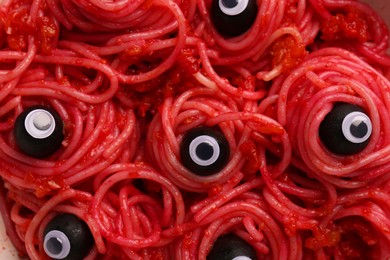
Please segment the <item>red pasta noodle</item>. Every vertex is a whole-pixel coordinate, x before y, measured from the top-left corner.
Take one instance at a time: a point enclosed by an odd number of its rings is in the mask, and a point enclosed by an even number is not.
[[[262,188],[263,184],[260,179],[254,179],[240,186],[232,187],[228,184],[221,191],[196,204],[191,208],[191,212],[187,217],[191,224],[183,228],[187,231],[182,240],[179,241],[176,247],[176,259],[204,259],[209,252],[211,248],[208,246],[225,232],[233,233],[249,243],[255,248],[259,258],[263,255],[273,259],[287,258],[292,259],[299,259],[302,253],[300,250],[301,238],[297,236],[288,237],[283,233],[278,225],[269,214],[269,209],[261,195],[258,195],[257,189]]]
[[[100,171],[116,161],[127,161],[132,159],[136,152],[136,146],[138,142],[139,134],[137,127],[137,123],[133,112],[115,108],[111,102],[107,102],[98,108],[91,108],[83,113],[76,108],[72,108],[67,105],[63,106],[58,102],[54,102],[53,106],[57,107],[61,110],[60,114],[64,120],[65,127],[68,134],[65,138],[62,148],[49,160],[39,160],[31,158],[23,154],[15,148],[12,132],[8,131],[3,133],[1,139],[2,146],[1,150],[2,164],[4,168],[3,178],[17,186],[35,191],[37,196],[43,196],[53,190],[66,186],[70,186],[82,182]],[[20,102],[16,108],[22,109],[24,103]],[[15,117],[18,113],[19,112],[15,112]]]
[[[251,90],[241,86],[229,79],[237,77],[238,69],[246,68],[250,74],[240,76],[249,79],[256,76],[262,80],[268,81],[289,70],[301,61],[305,54],[305,46],[313,41],[319,29],[319,22],[313,19],[313,10],[303,1],[288,0],[284,1],[258,1],[258,11],[254,23],[248,31],[238,37],[226,38],[217,31],[210,18],[210,1],[197,1],[202,19],[193,25],[195,34],[204,38],[205,42],[198,43],[198,51],[205,71],[199,71],[195,76],[207,87],[212,88],[216,85],[223,91],[235,96],[243,96],[249,99],[257,99],[262,98],[260,89]],[[207,47],[217,50],[217,58],[206,54]],[[223,74],[219,73],[220,67],[225,69],[226,65],[234,65],[232,73],[223,69]],[[201,80],[205,77],[212,81]],[[249,93],[256,90],[256,93]]]
[[[390,209],[389,205],[390,177],[390,94],[389,31],[383,20],[373,9],[357,0],[241,0],[237,1],[217,0],[0,0],[0,211],[7,234],[21,257],[32,259],[175,259],[179,260],[248,259],[386,259],[390,257]],[[83,238],[79,240],[72,235],[77,229]],[[346,137],[339,143],[339,131]]]
[[[97,247],[104,247],[103,241],[95,223],[92,218],[88,218],[85,205],[90,201],[91,195],[85,192],[69,189],[63,191],[54,196],[49,200],[45,200],[31,197],[21,190],[11,186],[7,186],[9,192],[8,196],[14,200],[15,202],[11,211],[11,220],[18,224],[16,230],[19,236],[26,245],[26,249],[29,256],[34,259],[38,259],[43,253],[42,242],[42,230],[49,219],[59,212],[66,212],[74,214],[83,219],[84,219],[92,231]],[[27,209],[33,213],[26,215],[22,213],[23,209]],[[91,257],[96,256],[97,251],[92,249],[90,253]],[[36,233],[41,234],[36,240]]]
[[[161,237],[162,228],[172,224],[178,225],[182,223],[184,219],[184,205],[180,193],[177,188],[159,174],[149,167],[141,165],[120,164],[113,165],[101,173],[107,179],[102,183],[94,183],[98,187],[91,205],[92,213],[94,217],[100,224],[102,234],[110,241],[122,246],[133,248],[142,248],[166,244],[165,238]],[[162,185],[162,191],[163,198],[162,202],[157,201],[154,196],[144,195],[132,185],[126,185],[126,181],[137,179],[152,181]],[[123,230],[118,234],[115,233],[116,227],[110,227],[106,226],[107,218],[113,218],[117,220],[112,223],[119,221],[123,222]],[[121,181],[125,181],[124,185],[120,189],[118,194],[107,192],[113,185]],[[115,213],[113,208],[114,204],[119,207],[120,214]],[[146,238],[138,237],[145,233]],[[135,217],[131,219],[126,219],[131,215]],[[137,208],[137,204],[143,205]],[[142,230],[140,232],[140,222]],[[103,207],[102,204],[108,204]],[[107,195],[107,199],[103,198]],[[144,221],[148,218],[148,222]],[[115,173],[111,176],[106,176]]]
[[[293,1],[287,0],[285,1],[265,1],[259,2],[259,7],[256,19],[253,25],[246,33],[239,37],[228,39],[219,34],[210,19],[210,1],[198,1],[202,21],[194,26],[195,33],[204,37],[207,44],[218,50],[220,55],[217,59],[213,60],[213,64],[219,65],[230,64],[236,64],[245,60],[251,60],[253,57],[253,61],[263,56],[265,50],[277,39],[285,34],[290,34],[295,37],[298,34],[294,31],[302,32],[302,39],[294,39],[299,42],[304,41],[306,45],[311,42],[314,38],[318,29],[318,22],[311,19],[313,15],[312,11],[304,1]],[[270,17],[270,13],[275,14]]]
[[[328,216],[324,217],[320,224],[320,228],[336,230],[337,235],[330,246],[335,249],[327,251],[327,248],[321,248],[324,242],[314,238],[310,238],[304,243],[309,247],[316,247],[321,249],[317,251],[315,257],[319,258],[329,255],[336,258],[347,257],[352,257],[356,255],[370,259],[377,258],[379,259],[388,257],[390,248],[388,233],[389,225],[388,216],[389,212],[388,197],[388,193],[370,189],[359,190],[345,194],[339,197],[338,202],[332,213]]]
[[[147,138],[147,150],[154,164],[158,165],[164,175],[166,175],[173,183],[186,190],[197,192],[203,192],[209,189],[213,186],[221,184],[232,177],[232,175],[239,171],[245,161],[238,147],[249,140],[252,131],[262,134],[269,134],[279,136],[283,134],[283,129],[275,121],[260,114],[251,111],[250,103],[246,104],[248,112],[243,112],[244,108],[239,107],[243,105],[233,103],[232,99],[218,91],[201,88],[185,92],[175,100],[167,98],[162,107],[161,114],[157,114],[151,123]],[[180,163],[180,144],[183,133],[198,126],[216,126],[217,124],[220,128],[228,141],[231,152],[228,164],[217,175],[201,177],[193,174]]]
[[[291,138],[295,140],[292,145],[295,156],[299,157],[314,174],[320,176],[335,185],[343,187],[362,187],[379,176],[386,173],[388,141],[386,133],[389,127],[387,119],[389,111],[388,94],[389,81],[364,62],[351,53],[341,49],[327,48],[312,53],[305,62],[293,72],[285,80],[274,85],[271,92],[279,92],[278,107],[278,121],[285,126]],[[371,119],[373,127],[373,131],[368,145],[362,152],[351,157],[347,156],[338,156],[332,153],[322,145],[318,138],[318,132],[319,124],[335,102],[345,102],[359,105],[365,108]],[[349,179],[342,179],[336,177],[348,177]],[[292,103],[287,100],[294,100]]]
[[[367,4],[356,1],[341,1],[326,0],[322,1],[310,1],[318,13],[323,18],[322,33],[321,39],[345,48],[354,50],[372,63],[378,63],[381,65],[389,66],[389,59],[386,53],[389,43],[389,31],[383,19]]]

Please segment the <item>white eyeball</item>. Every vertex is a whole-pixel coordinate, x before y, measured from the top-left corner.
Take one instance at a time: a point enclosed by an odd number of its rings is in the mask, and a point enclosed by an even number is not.
[[[200,166],[209,166],[216,162],[219,157],[220,153],[220,148],[217,140],[214,138],[210,136],[206,135],[202,135],[197,137],[193,140],[192,141],[189,146],[189,152],[190,156],[193,161],[194,162]]]
[[[246,256],[238,256],[236,257],[235,257],[231,260],[254,260]]]
[[[218,33],[225,37],[235,37],[243,34],[249,30],[253,25],[258,15],[258,9],[257,0],[212,0],[210,13],[213,24]]]
[[[33,137],[37,139],[43,139],[49,137],[54,131],[56,126],[54,117],[53,116],[49,111],[42,109],[35,109],[37,110],[33,110],[26,116],[25,121],[25,128],[28,133]]]
[[[190,171],[195,174],[203,176],[208,176],[217,173],[225,167],[228,162],[230,154],[230,147],[226,138],[220,130],[215,127],[214,128],[202,127],[198,127],[186,132],[180,146],[180,155],[183,165]]]
[[[50,258],[57,259],[62,259],[66,258],[69,254],[71,247],[70,242],[68,238],[63,232],[56,230],[52,230],[45,235],[43,247],[45,252]]]
[[[94,241],[92,234],[87,224],[83,220],[72,214],[66,213],[56,215],[56,216],[48,222],[43,234],[44,235],[43,248],[46,255],[52,259],[81,260],[85,258],[89,253],[93,245]]]
[[[342,132],[346,139],[353,143],[359,144],[364,142],[371,136],[372,130],[372,124],[370,119],[365,113],[361,112],[351,112],[345,117],[342,123]]]
[[[367,146],[372,133],[372,123],[369,117],[366,113],[363,108],[353,104],[341,102],[334,104],[333,108],[324,118],[319,127],[319,138],[326,148],[331,152],[338,155],[351,155],[356,154],[364,150]]]
[[[235,16],[240,14],[247,8],[249,0],[219,0],[219,7],[223,13],[227,14],[225,15]]]
[[[40,105],[27,108],[21,113],[17,117],[14,124],[14,135],[16,144],[20,151],[29,156],[36,158],[43,158],[52,155],[62,147],[62,143],[65,137],[64,134],[64,122],[58,113],[52,108]]]
[[[253,260],[257,259],[257,255],[255,249],[243,239],[233,234],[226,234],[219,237],[214,243],[212,248],[207,257],[207,260]]]

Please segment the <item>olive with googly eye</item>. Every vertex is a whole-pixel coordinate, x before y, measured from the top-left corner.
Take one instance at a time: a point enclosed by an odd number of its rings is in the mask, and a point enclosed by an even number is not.
[[[323,144],[332,152],[339,155],[352,155],[361,152],[368,145],[372,131],[372,124],[369,117],[361,107],[353,104],[343,103],[336,103],[331,111],[328,113],[320,124],[319,131],[319,137]]]
[[[213,0],[211,8],[211,18],[214,26],[218,33],[224,36],[231,37],[239,36],[249,30],[252,25],[256,19],[258,10],[258,6],[255,0]]]
[[[47,256],[53,259],[80,260],[87,256],[93,245],[94,240],[90,230],[85,222],[72,214],[66,213],[55,216],[49,222],[44,231],[44,235],[43,248]]]
[[[215,174],[224,168],[228,162],[230,154],[230,146],[224,134],[217,128],[199,127],[186,132],[180,146],[180,155],[182,163],[189,171],[198,175],[205,176]]]
[[[257,256],[255,251],[246,241],[239,237],[233,234],[227,234],[218,238],[214,243],[212,248],[210,252],[207,256],[207,260],[256,260]]]
[[[61,118],[56,111],[45,106],[33,106],[23,111],[17,118],[14,125],[14,135],[16,144],[22,152],[32,157],[39,158],[43,158],[51,155],[57,151],[61,146],[64,139],[63,127],[63,123]]]

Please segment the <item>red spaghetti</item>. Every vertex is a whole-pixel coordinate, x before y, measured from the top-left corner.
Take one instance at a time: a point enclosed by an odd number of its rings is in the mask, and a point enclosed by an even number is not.
[[[390,169],[389,132],[390,94],[388,45],[389,32],[381,17],[367,5],[358,1],[302,0],[261,1],[257,0],[152,0],[148,1],[52,0],[3,0],[0,10],[0,211],[9,237],[21,256],[33,259],[295,259],[385,259],[390,257],[389,183]]]
[[[323,49],[312,53],[304,64],[291,74],[276,91],[279,93],[278,108],[278,121],[285,126],[290,135],[297,141],[292,143],[293,149],[296,153],[305,163],[307,167],[317,175],[331,177],[327,180],[336,185],[345,186],[348,181],[344,180],[338,184],[335,177],[348,177],[352,186],[361,186],[386,173],[386,160],[379,160],[386,157],[388,143],[387,136],[383,136],[389,127],[386,119],[389,113],[388,94],[386,90],[389,86],[389,82],[381,75],[362,61],[350,53],[340,49]],[[368,146],[360,153],[351,157],[345,156],[341,157],[329,152],[319,141],[317,133],[320,123],[336,102],[344,102],[359,105],[365,109],[371,120],[372,132]],[[287,102],[293,98],[295,102]],[[278,88],[278,84],[273,87]],[[298,94],[302,98],[297,98]]]

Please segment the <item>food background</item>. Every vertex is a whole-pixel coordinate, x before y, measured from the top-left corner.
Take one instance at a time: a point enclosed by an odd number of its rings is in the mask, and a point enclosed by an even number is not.
[[[16,251],[15,250],[11,243],[6,234],[1,216],[0,217],[0,260],[6,259],[9,260],[18,260],[19,258]],[[390,1],[388,0],[362,0],[360,1],[365,2],[369,4],[377,10],[381,15],[388,25],[390,28]],[[2,1],[3,0],[0,0],[0,6]],[[387,51],[390,53],[390,50]]]

